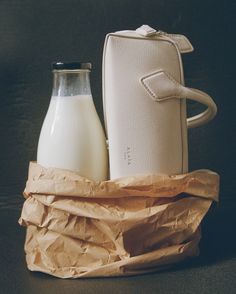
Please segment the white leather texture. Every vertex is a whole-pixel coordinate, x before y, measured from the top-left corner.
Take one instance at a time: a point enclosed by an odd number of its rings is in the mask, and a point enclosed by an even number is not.
[[[187,124],[186,113],[186,94],[194,92],[184,86],[184,81],[180,49],[180,43],[183,51],[188,52],[194,50],[187,38],[178,34],[179,46],[167,34],[155,33],[149,29],[149,35],[145,36],[142,30],[138,31],[126,31],[108,34],[105,41],[103,56],[103,101],[106,129],[108,138],[110,169],[110,179],[126,176],[155,173],[176,174],[188,172]],[[202,119],[209,119],[213,117],[214,113],[207,110]],[[195,127],[194,121],[201,123],[202,117],[197,117],[188,123]]]

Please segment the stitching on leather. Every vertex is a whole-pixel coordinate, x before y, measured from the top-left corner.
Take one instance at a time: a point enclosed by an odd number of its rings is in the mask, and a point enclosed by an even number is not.
[[[186,45],[185,47],[181,47],[181,49],[178,45],[178,47],[181,53],[190,52],[193,50],[193,47],[191,43],[186,36],[179,34],[168,34],[168,35],[173,37],[174,38],[176,37],[180,39],[185,39],[186,41]]]
[[[157,97],[159,96],[155,94],[149,87],[145,82],[144,79],[150,77],[150,76],[144,78],[143,79],[142,77],[141,82],[144,87],[148,92],[155,100],[160,98]]]
[[[161,102],[159,101],[164,101],[164,100],[176,98],[177,99],[181,99],[181,96],[177,95],[179,96],[175,95],[165,96],[161,98],[160,98],[148,87],[143,80],[142,78],[141,82],[144,87],[147,91],[155,100],[156,101]]]
[[[172,76],[165,71],[164,70],[160,70],[156,72],[148,75],[142,78],[141,79],[141,83],[148,92],[155,100],[159,100],[160,101],[172,98],[179,98],[180,100],[180,96],[175,95],[165,96],[161,98],[151,90],[151,88],[146,84],[145,80],[162,72],[163,73],[164,73],[169,80],[173,82],[174,82],[175,85],[178,86],[180,85],[181,86]]]
[[[184,168],[185,162],[187,166],[187,172],[188,170],[188,146],[187,149],[184,149],[186,146],[183,134],[183,129],[185,126],[184,122],[183,124],[182,111],[182,103],[184,103],[180,100],[179,99],[180,109],[180,113],[181,131],[181,144],[182,154],[181,167],[182,173],[184,170]],[[180,50],[177,45],[172,43],[173,46],[177,55],[178,63],[179,67],[180,83],[183,84],[184,84],[184,80],[183,69],[182,59]],[[188,145],[188,140],[189,139],[185,138],[187,141],[187,147]],[[193,45],[190,42],[191,46]],[[186,158],[187,156],[187,159]],[[187,161],[187,164],[186,162]]]
[[[170,81],[171,79],[172,83],[173,81],[176,86],[181,86],[180,83],[179,83],[168,73],[164,71],[163,71],[165,74],[169,79]]]

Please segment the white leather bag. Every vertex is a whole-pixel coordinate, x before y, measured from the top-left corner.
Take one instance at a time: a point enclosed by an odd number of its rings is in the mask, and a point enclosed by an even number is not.
[[[187,38],[183,35],[169,34],[150,28],[146,24],[134,31],[123,31],[111,33],[106,36],[103,54],[103,103],[106,129],[108,138],[110,169],[110,179],[126,176],[155,173],[178,174],[188,171],[187,127],[196,127],[204,124],[215,116],[217,109],[215,104],[211,97],[202,91],[190,88],[184,86],[184,80],[181,53],[193,51],[193,47]],[[202,113],[190,118],[186,119],[186,98],[194,100],[206,105],[207,109]]]

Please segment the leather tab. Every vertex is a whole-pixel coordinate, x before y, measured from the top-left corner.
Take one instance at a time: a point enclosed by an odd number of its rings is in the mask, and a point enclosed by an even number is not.
[[[191,43],[187,37],[183,35],[179,34],[167,34],[167,36],[171,38],[176,44],[178,48],[181,53],[188,53],[193,51],[194,49]]]
[[[162,70],[160,70],[156,72],[142,78],[140,79],[141,83],[145,89],[149,94],[154,101],[156,101],[160,102],[160,101],[172,98],[176,98],[179,96],[180,92],[181,85],[172,78],[172,77]]]

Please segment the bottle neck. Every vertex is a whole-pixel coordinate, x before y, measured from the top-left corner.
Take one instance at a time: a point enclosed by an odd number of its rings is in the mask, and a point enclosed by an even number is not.
[[[91,95],[90,80],[90,71],[88,70],[54,70],[53,73],[53,87],[52,96],[66,96],[87,95]]]

